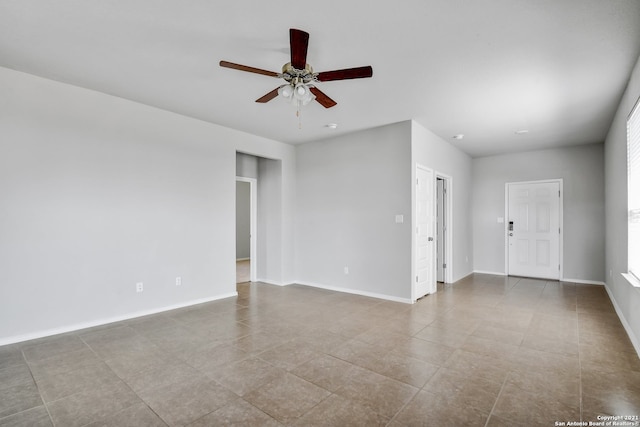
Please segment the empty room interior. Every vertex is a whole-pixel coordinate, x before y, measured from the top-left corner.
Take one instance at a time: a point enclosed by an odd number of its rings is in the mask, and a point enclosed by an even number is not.
[[[279,1],[192,2],[0,0],[0,426],[465,426],[640,425],[640,106],[640,2],[633,0],[481,1],[327,2],[311,5]]]

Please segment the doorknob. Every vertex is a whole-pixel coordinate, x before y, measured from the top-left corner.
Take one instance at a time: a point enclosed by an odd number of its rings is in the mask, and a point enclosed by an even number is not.
[[[433,241],[434,240],[433,237],[428,237],[428,241]]]
[[[509,236],[513,236],[513,233],[509,233]]]

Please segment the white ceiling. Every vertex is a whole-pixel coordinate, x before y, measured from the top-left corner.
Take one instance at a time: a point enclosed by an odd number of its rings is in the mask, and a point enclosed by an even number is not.
[[[203,0],[0,0],[0,66],[80,86],[288,143],[296,144],[412,118],[475,157],[506,152],[603,141],[632,69],[640,53],[640,0],[400,0],[396,1],[334,0],[307,2],[247,0],[221,1]],[[307,61],[318,71],[372,65],[374,78],[320,83],[318,87],[339,103],[335,108],[325,109],[315,102],[302,110],[300,127],[293,108],[277,98],[264,105],[253,101],[281,84],[279,79],[218,67],[220,59],[278,72],[289,59],[288,28],[298,28],[311,33]],[[324,126],[329,123],[339,123],[335,131]],[[461,133],[466,136],[460,141],[450,138]],[[516,135],[523,128],[530,133]]]

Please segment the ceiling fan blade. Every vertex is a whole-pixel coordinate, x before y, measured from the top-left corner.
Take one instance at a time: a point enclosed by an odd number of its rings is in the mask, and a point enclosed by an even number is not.
[[[290,40],[291,60],[291,64],[295,69],[302,70],[305,68],[309,37],[309,34],[301,30],[295,29],[290,29]]]
[[[365,66],[361,67],[346,69],[323,72],[317,73],[317,80],[322,82],[327,81],[341,80],[352,79],[365,78],[372,77],[373,71],[371,66]]]
[[[242,71],[260,74],[273,77],[277,77],[281,76],[278,73],[274,72],[253,67],[233,63],[226,61],[220,61],[219,65],[222,67],[234,69]]]
[[[261,97],[256,100],[255,102],[260,103],[264,103],[268,102],[278,96],[278,90],[285,85],[283,85],[273,90]]]
[[[324,93],[322,91],[315,87],[310,87],[310,91],[315,95],[316,99],[320,104],[326,108],[330,108],[338,104],[334,101],[334,100],[330,98]]]

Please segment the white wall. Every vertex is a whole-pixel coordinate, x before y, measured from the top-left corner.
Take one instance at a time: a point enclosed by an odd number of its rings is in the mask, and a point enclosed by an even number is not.
[[[411,294],[411,126],[409,121],[297,146],[297,198],[296,255],[297,277],[299,282],[410,301]],[[395,224],[395,214],[404,214],[404,224]],[[344,267],[349,267],[349,274],[344,273]]]
[[[236,155],[236,176],[241,177],[258,179],[258,158],[252,155],[247,154],[238,152]]]
[[[278,160],[258,158],[258,172],[259,180],[257,186],[257,231],[258,235],[257,246],[257,281],[280,285],[292,284],[292,280],[285,280],[282,265],[286,255],[281,251],[272,249],[281,246],[284,238],[282,220],[283,208],[283,194],[281,190],[282,186],[283,172],[282,162]],[[264,245],[267,241],[270,245]]]
[[[271,218],[264,232],[276,227],[277,239],[263,240],[266,250],[278,254],[264,279],[281,282],[293,278],[293,216],[295,157],[291,146],[84,89],[0,68],[0,233],[0,344],[11,342],[231,295],[235,293],[235,182],[236,150],[278,160],[278,217]],[[144,282],[144,293],[135,293],[135,282]],[[175,276],[182,276],[182,287],[175,287]]]
[[[472,272],[473,258],[471,213],[471,158],[466,154],[434,134],[417,122],[412,122],[412,148],[413,154],[412,159],[413,183],[415,178],[415,167],[417,163],[434,170],[435,174],[439,173],[451,177],[451,185],[448,191],[452,201],[453,227],[450,227],[453,242],[453,259],[448,260],[448,267],[453,268],[453,281],[457,281]]]
[[[632,287],[620,274],[627,271],[627,168],[626,119],[634,105],[640,96],[640,61],[637,62],[606,139],[604,152],[605,158],[606,249],[606,287],[631,338],[640,355],[640,289]]]
[[[510,182],[563,178],[563,202],[563,239],[564,243],[563,258],[564,279],[591,282],[602,282],[604,278],[604,243],[605,239],[604,220],[604,168],[602,143],[578,146],[477,158],[473,160],[473,184],[472,195],[474,258],[474,271],[505,273],[505,238],[504,224],[497,223],[497,217],[505,217],[505,183]]]

